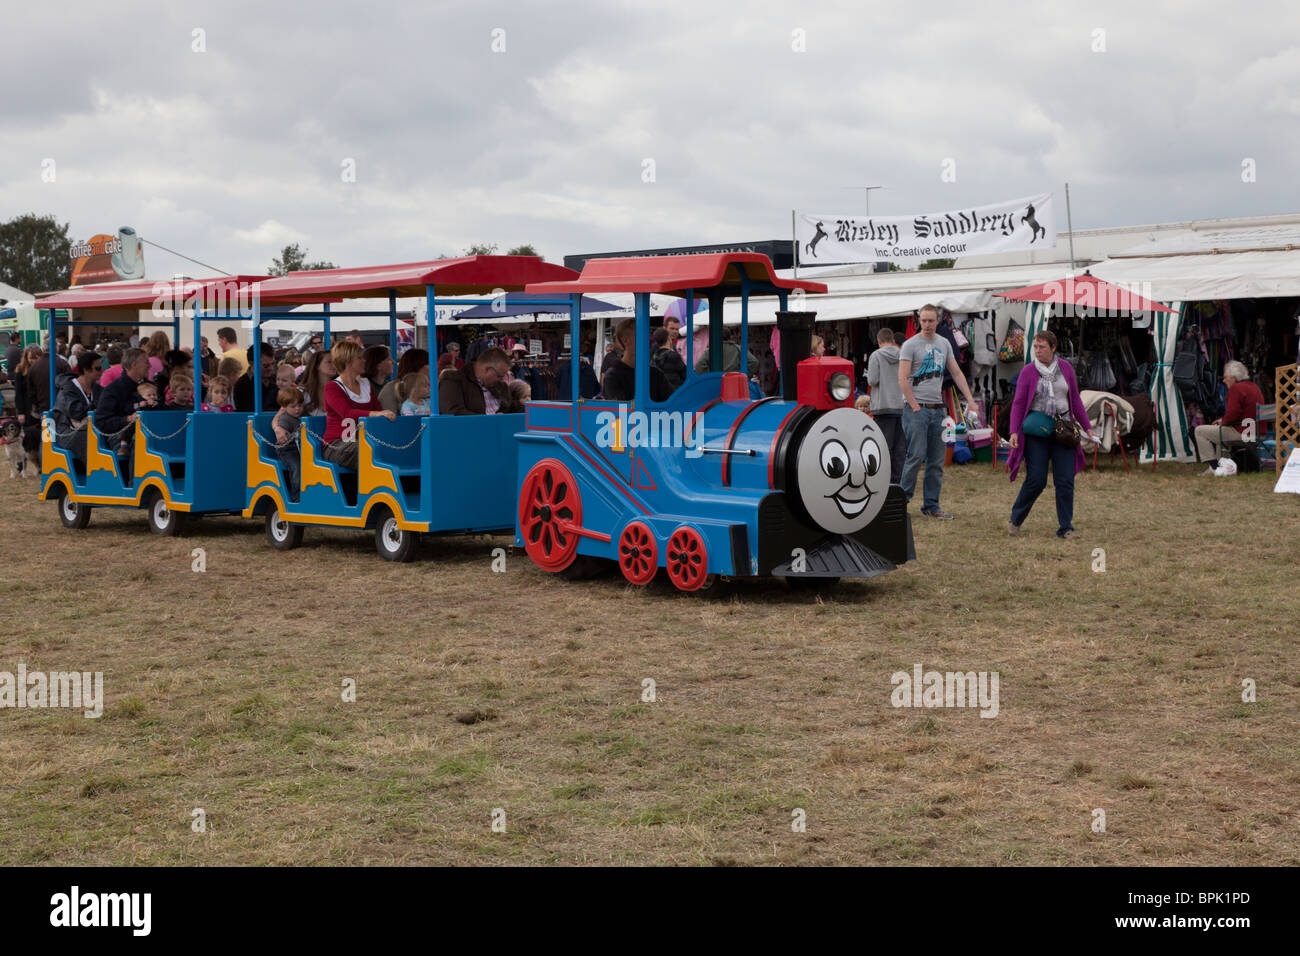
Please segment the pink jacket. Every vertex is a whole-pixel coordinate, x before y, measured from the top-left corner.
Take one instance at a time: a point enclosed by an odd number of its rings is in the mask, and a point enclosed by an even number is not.
[[[1016,391],[1012,407],[1009,433],[1020,436],[1017,446],[1011,449],[1008,459],[1009,479],[1015,481],[1023,456],[1025,441],[1023,422],[1028,412],[1041,376],[1032,360],[1025,364],[1018,378]],[[1069,362],[1062,358],[1058,358],[1060,370],[1067,382],[1070,410],[1084,432],[1090,431],[1092,426],[1082,402],[1074,369]],[[1084,469],[1086,460],[1081,445],[1076,450],[1076,474]]]

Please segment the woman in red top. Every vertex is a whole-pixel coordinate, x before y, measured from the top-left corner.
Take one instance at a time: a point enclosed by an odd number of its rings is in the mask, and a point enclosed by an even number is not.
[[[1221,442],[1242,441],[1241,429],[1245,421],[1256,421],[1259,405],[1265,401],[1260,389],[1249,379],[1249,374],[1244,364],[1238,361],[1230,361],[1225,364],[1222,380],[1228,389],[1224,417],[1210,424],[1195,427],[1194,434],[1199,462],[1214,464],[1222,455]]]
[[[364,376],[365,364],[362,347],[351,341],[341,341],[331,348],[331,358],[339,374],[337,378],[327,383],[324,388],[324,399],[326,426],[323,437],[325,458],[343,467],[355,470],[358,460],[358,419],[374,415],[394,420],[397,415],[381,407],[377,393]]]

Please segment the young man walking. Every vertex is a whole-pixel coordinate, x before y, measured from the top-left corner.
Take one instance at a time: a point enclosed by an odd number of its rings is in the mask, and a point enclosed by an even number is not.
[[[891,459],[891,484],[900,484],[908,449],[902,422],[904,403],[899,383],[898,368],[900,349],[895,343],[894,331],[885,326],[877,335],[878,349],[870,355],[866,379],[871,389],[871,416],[884,435]]]
[[[907,438],[908,454],[900,482],[909,502],[914,494],[917,474],[923,462],[925,466],[922,515],[952,521],[953,515],[941,509],[939,502],[942,484],[945,450],[942,434],[947,410],[943,400],[942,387],[945,370],[950,374],[966,401],[973,406],[974,399],[949,343],[937,334],[938,308],[927,303],[919,312],[920,331],[904,343],[900,351],[898,367],[898,382],[904,399],[903,426]]]

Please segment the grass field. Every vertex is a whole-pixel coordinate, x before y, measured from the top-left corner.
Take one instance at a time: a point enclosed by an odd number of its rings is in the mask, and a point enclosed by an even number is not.
[[[1004,535],[1014,488],[986,465],[949,469],[943,501],[956,522],[916,522],[917,562],[872,582],[847,582],[822,597],[755,584],[718,601],[677,595],[666,582],[635,590],[615,576],[574,584],[544,574],[513,549],[502,574],[491,571],[491,552],[508,538],[426,540],[416,563],[394,566],[377,558],[370,535],[309,529],[303,549],[281,555],[266,548],[260,523],[207,518],[178,540],[151,536],[140,512],[97,510],[87,531],[66,532],[29,482],[0,481],[0,565],[9,623],[0,637],[0,669],[103,671],[106,705],[98,721],[67,710],[0,709],[0,863],[11,864],[1291,864],[1300,863],[1300,669],[1296,655],[1299,498],[1272,494],[1272,475],[1199,479],[1190,465],[1079,476],[1076,542],[1056,540],[1050,487],[1017,540]],[[892,708],[890,674],[914,667],[999,672],[1000,711]],[[1242,680],[1256,681],[1258,702],[1242,702]],[[191,570],[194,547],[206,549],[206,572]],[[356,681],[356,702],[341,699],[344,679]],[[641,702],[644,679],[655,681],[656,701]],[[505,810],[505,832],[492,832],[494,808]],[[1105,549],[1105,572],[1094,573],[1094,548]],[[791,830],[794,810],[805,812],[806,832]],[[1105,833],[1093,832],[1094,809],[1105,811]]]

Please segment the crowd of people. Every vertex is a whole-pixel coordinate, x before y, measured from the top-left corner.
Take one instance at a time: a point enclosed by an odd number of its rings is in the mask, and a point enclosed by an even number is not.
[[[164,330],[123,344],[104,341],[88,348],[76,339],[58,343],[55,352],[55,391],[50,393],[48,347],[22,346],[19,334],[12,334],[6,352],[6,379],[13,385],[15,414],[25,450],[39,473],[40,421],[47,411],[54,419],[56,441],[84,462],[90,412],[101,440],[122,456],[123,475],[129,475],[135,422],[144,411],[193,411],[196,388],[200,391],[199,411],[207,413],[253,412],[260,391],[262,409],[277,412],[274,429],[282,459],[289,462],[297,441],[297,421],[305,415],[327,415],[332,398],[337,408],[349,388],[359,403],[373,399],[387,414],[427,414],[429,395],[427,350],[407,349],[396,369],[387,345],[362,346],[359,332],[342,338],[326,351],[318,334],[303,351],[262,344],[260,350],[240,347],[233,327],[219,328],[215,351],[203,336],[197,369],[191,348],[173,348]],[[332,453],[348,458],[346,448]]]

